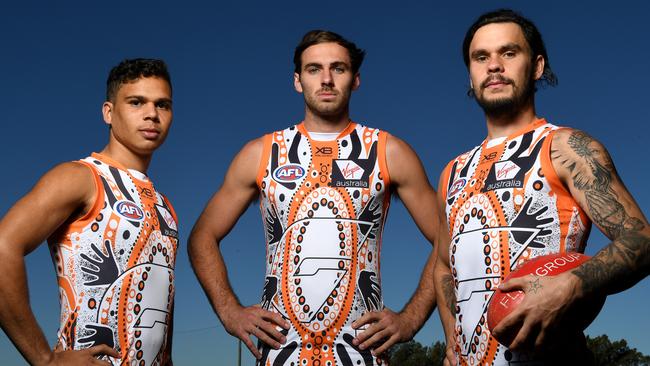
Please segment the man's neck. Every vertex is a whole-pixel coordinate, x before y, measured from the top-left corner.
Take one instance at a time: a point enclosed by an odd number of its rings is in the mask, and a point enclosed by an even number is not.
[[[528,125],[534,123],[538,118],[535,112],[534,104],[531,104],[513,114],[494,116],[486,115],[488,135],[488,140],[508,136],[514,133]]]
[[[140,172],[146,174],[149,165],[151,161],[152,155],[139,155],[129,150],[121,144],[111,141],[109,143],[100,153],[117,162],[127,169],[132,169]]]
[[[305,129],[310,132],[331,133],[340,132],[346,128],[350,122],[348,110],[347,109],[343,112],[337,115],[329,116],[323,116],[314,114],[306,107],[304,122]]]

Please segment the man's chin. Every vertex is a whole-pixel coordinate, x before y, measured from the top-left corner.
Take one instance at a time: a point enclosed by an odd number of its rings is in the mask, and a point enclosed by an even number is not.
[[[330,117],[339,115],[343,112],[343,108],[339,107],[341,106],[337,104],[320,104],[316,106],[311,108],[310,109],[316,114],[325,117]]]

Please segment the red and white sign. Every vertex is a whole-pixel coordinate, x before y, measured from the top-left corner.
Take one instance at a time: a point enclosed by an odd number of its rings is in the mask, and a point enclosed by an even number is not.
[[[502,161],[495,163],[495,171],[496,179],[499,180],[513,179],[520,170],[521,169],[518,165],[511,161]]]
[[[357,180],[361,179],[364,173],[364,169],[362,168],[352,160],[335,160],[336,163],[344,178],[352,180]]]

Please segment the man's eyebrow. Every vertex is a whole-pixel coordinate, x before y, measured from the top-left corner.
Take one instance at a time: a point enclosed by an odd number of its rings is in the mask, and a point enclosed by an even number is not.
[[[138,95],[128,95],[123,98],[125,99],[136,99],[142,101],[146,101],[149,99],[144,96]],[[172,99],[167,97],[163,97],[155,99],[154,98],[154,102],[163,102],[171,104],[172,103]]]
[[[520,45],[516,43],[511,42],[501,46],[498,50],[499,53],[502,53],[506,51],[522,51],[523,47]],[[475,58],[482,55],[486,55],[490,53],[485,49],[477,49],[473,51],[472,51],[470,55],[471,58]]]
[[[321,67],[323,66],[319,63],[312,62],[312,63],[305,64],[304,67],[305,69],[311,67],[323,68]]]
[[[518,51],[522,51],[523,49],[520,44],[514,43],[509,43],[499,48],[499,51],[502,52],[510,50]]]
[[[341,61],[336,61],[330,64],[331,67],[336,67],[345,66],[347,68],[351,67],[350,66],[347,62]]]
[[[475,58],[479,56],[488,54],[487,50],[483,49],[478,49],[473,51],[472,51],[470,55],[470,58]]]
[[[159,98],[154,101],[157,103],[163,102],[171,105],[173,103],[171,98],[163,97],[164,98]]]

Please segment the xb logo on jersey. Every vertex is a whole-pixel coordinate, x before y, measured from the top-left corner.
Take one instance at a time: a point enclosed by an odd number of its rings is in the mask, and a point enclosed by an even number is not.
[[[316,147],[316,153],[315,151],[316,156],[329,156],[333,154],[333,149],[330,147],[326,146],[324,147]]]
[[[274,180],[285,183],[295,181],[301,179],[305,174],[305,170],[302,166],[295,164],[284,165],[279,167],[275,169],[272,175]]]
[[[144,214],[141,208],[136,205],[132,202],[127,200],[122,200],[116,202],[113,207],[113,210],[119,215],[129,220],[134,221],[142,221],[144,217]]]

